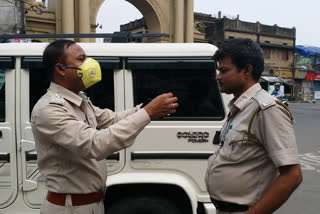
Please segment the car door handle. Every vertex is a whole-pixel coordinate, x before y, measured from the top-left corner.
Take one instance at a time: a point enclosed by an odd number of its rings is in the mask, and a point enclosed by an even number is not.
[[[9,164],[10,160],[10,153],[0,153],[0,162],[8,162]]]
[[[37,161],[37,154],[36,153],[32,153],[26,152],[26,161]]]
[[[0,129],[0,139],[2,136],[2,131]]]
[[[33,180],[28,179],[27,174],[27,153],[35,150],[35,143],[31,141],[25,140],[21,140],[21,144],[22,160],[22,168],[23,184],[22,182],[23,191],[31,191],[37,189],[37,182]]]

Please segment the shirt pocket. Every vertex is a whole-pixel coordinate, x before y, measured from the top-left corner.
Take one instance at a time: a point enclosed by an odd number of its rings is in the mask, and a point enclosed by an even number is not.
[[[251,143],[247,141],[248,136],[244,133],[236,130],[229,130],[228,134],[226,136],[224,144],[221,149],[220,153],[223,158],[228,161],[235,162],[240,162],[245,153],[248,149]]]

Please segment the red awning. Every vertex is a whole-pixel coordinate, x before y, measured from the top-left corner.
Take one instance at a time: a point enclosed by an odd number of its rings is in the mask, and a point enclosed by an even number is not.
[[[320,81],[320,73],[319,73],[315,70],[307,70],[306,79],[307,80],[313,80]]]

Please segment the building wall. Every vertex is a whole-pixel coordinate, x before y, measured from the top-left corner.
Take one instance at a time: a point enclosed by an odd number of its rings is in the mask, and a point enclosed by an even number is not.
[[[295,40],[291,38],[279,37],[272,36],[268,35],[260,35],[260,40],[259,38],[260,43],[268,43],[277,45],[281,45],[282,47],[282,45],[290,47],[294,47],[295,45]]]
[[[34,11],[28,11],[26,15],[26,34],[56,34],[56,17],[54,12],[51,12],[45,11],[40,15],[38,14]],[[46,42],[50,42],[55,40],[53,39],[37,39],[37,41]]]
[[[0,3],[0,30],[1,34],[14,34],[25,33],[25,22],[24,9],[24,5],[19,1],[11,0],[13,1],[5,1],[1,0]]]
[[[197,13],[195,11],[194,16],[194,42],[201,43],[208,43],[207,35],[208,31],[209,28],[210,30],[210,27],[214,26],[215,22],[216,22],[216,18],[209,14]]]
[[[264,53],[265,63],[268,64],[273,65],[273,67],[278,68],[294,68],[294,52],[292,49],[279,47],[275,47],[263,45],[261,45],[262,48]]]
[[[241,32],[239,32],[225,31],[224,34],[224,40],[226,40],[236,38],[248,38],[256,42],[257,42],[257,36],[256,34]]]
[[[105,0],[89,0],[88,4],[88,8],[86,8],[85,13],[80,12],[80,0],[48,0],[48,8],[39,7],[43,14],[38,14],[35,12],[38,7],[35,6],[34,7],[30,6],[40,3],[33,0],[27,0],[28,4],[26,6],[26,34],[52,34],[75,33],[96,33],[96,17],[99,9],[104,1]],[[67,20],[65,19],[63,9],[68,2],[74,6],[71,8],[67,8],[66,14],[71,13],[75,15],[69,17]],[[74,39],[78,42],[95,42],[95,39],[83,38],[85,39]],[[85,24],[80,18],[84,18],[87,22],[87,26],[85,32],[81,26]],[[45,42],[51,41],[54,39],[38,39],[38,41]],[[65,31],[66,28],[69,31]],[[81,13],[81,17],[79,14]]]

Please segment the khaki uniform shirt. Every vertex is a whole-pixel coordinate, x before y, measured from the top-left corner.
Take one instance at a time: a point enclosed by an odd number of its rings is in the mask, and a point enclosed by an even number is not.
[[[221,131],[221,138],[224,142],[223,146],[219,148],[217,152],[209,158],[209,163],[207,171],[206,180],[207,188],[211,197],[217,200],[252,206],[259,200],[268,189],[279,174],[278,167],[288,165],[297,164],[299,163],[294,131],[292,126],[293,122],[289,116],[289,112],[282,106],[276,103],[274,98],[260,87],[259,82],[250,88],[236,100],[232,99],[229,105],[230,111],[230,115],[223,127]],[[261,110],[255,117],[252,125],[251,132],[259,142],[252,142],[244,141],[230,144],[231,141],[248,138],[247,132],[249,123],[252,115],[259,105]]]
[[[107,175],[107,171],[104,159],[115,152],[132,145],[136,137],[150,121],[150,118],[146,111],[139,106],[130,110],[119,113],[115,113],[107,109],[100,109],[94,106],[85,95],[82,91],[78,95],[52,82],[47,92],[36,104],[32,112],[31,121],[38,157],[38,164],[40,172],[47,177],[47,190],[58,193],[81,194],[100,191],[104,189]]]

